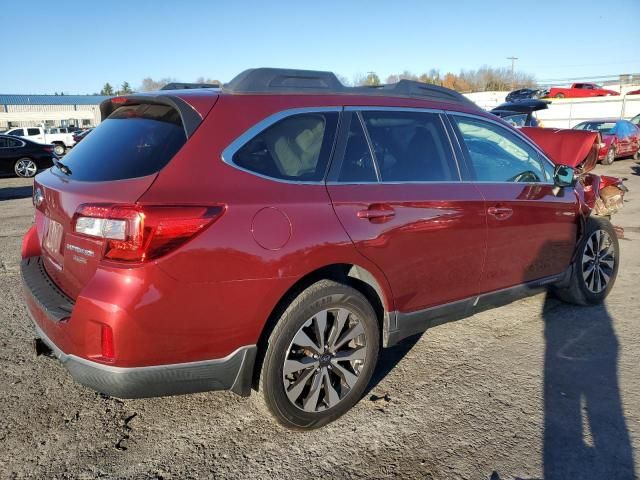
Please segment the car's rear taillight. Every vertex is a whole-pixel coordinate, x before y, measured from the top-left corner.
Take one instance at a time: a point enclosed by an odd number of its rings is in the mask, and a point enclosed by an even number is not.
[[[43,150],[48,153],[53,153],[54,151],[54,147],[52,146],[45,146],[44,145]]]
[[[127,262],[143,262],[161,257],[187,242],[220,217],[224,210],[224,206],[161,206],[139,205],[84,204],[79,207],[73,219],[73,228],[76,233],[105,240],[104,259]]]

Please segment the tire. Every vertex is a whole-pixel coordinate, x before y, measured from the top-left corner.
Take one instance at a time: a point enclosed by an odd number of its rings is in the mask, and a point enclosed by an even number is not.
[[[619,246],[616,234],[610,222],[606,219],[599,217],[589,217],[586,224],[585,234],[579,243],[575,259],[572,265],[572,273],[567,287],[553,289],[557,296],[565,302],[580,305],[599,304],[603,302],[611,290],[615,282],[618,270],[620,258],[619,253]],[[592,274],[588,273],[590,268]]]
[[[372,376],[379,352],[380,334],[376,313],[364,295],[357,290],[346,285],[329,280],[321,280],[307,288],[291,302],[278,321],[269,338],[260,375],[259,387],[267,408],[279,423],[288,428],[299,430],[318,428],[338,419],[360,400]],[[319,340],[318,333],[325,324],[323,339]]]
[[[565,95],[562,93],[558,93],[553,97],[556,98],[560,99],[565,98]]]
[[[17,176],[24,178],[31,178],[35,176],[37,172],[38,168],[36,162],[32,159],[28,157],[24,157],[17,160],[14,164],[14,171]]]
[[[614,146],[611,146],[607,153],[605,157],[601,162],[604,165],[610,165],[615,161],[616,155],[616,151]]]
[[[62,155],[64,154],[66,149],[64,145],[62,144],[57,143],[55,144],[54,145],[54,153],[57,155]]]

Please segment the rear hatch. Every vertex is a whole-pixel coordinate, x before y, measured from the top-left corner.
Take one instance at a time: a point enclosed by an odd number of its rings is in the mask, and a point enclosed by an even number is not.
[[[93,277],[105,250],[106,241],[98,235],[84,235],[77,232],[76,220],[79,215],[91,216],[102,209],[108,209],[118,205],[126,205],[134,207],[139,198],[150,188],[159,172],[181,149],[216,102],[218,96],[213,92],[206,92],[194,97],[195,101],[189,103],[190,95],[181,96],[153,94],[114,98],[101,105],[103,121],[97,128],[62,159],[62,164],[38,175],[34,183],[34,202],[36,206],[36,224],[41,245],[45,268],[52,279],[66,294],[75,299],[83,287]],[[90,233],[96,222],[84,223],[84,231]]]

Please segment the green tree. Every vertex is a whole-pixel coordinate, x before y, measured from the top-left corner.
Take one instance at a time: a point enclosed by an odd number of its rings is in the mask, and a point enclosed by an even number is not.
[[[107,81],[99,94],[104,95],[110,96],[114,94],[114,91],[112,86]]]
[[[124,81],[121,86],[119,93],[124,95],[134,93],[133,89],[131,88],[129,83],[126,81]]]

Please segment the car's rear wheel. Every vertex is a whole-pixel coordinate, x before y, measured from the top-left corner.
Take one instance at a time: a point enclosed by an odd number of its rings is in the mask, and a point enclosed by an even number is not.
[[[280,318],[269,338],[260,376],[260,389],[267,407],[279,423],[289,428],[300,429],[318,428],[340,417],[359,401],[371,377],[377,360],[380,334],[376,314],[368,300],[358,290],[331,280],[322,280],[308,287],[293,300]]]
[[[35,176],[37,172],[37,165],[33,159],[25,157],[17,160],[14,165],[14,171],[17,176],[25,178],[30,178]]]
[[[582,305],[602,303],[614,285],[619,265],[619,246],[616,234],[610,222],[603,218],[591,217],[587,220],[585,233],[579,244],[573,264],[571,276],[567,286],[555,289],[557,296],[567,302]]]
[[[65,147],[63,144],[57,143],[55,144],[54,145],[54,153],[57,155],[63,155],[65,152]]]
[[[611,146],[607,152],[606,157],[602,160],[602,164],[609,165],[611,165],[615,160],[616,155],[616,151],[614,146]]]
[[[557,93],[554,98],[558,98],[560,99],[565,98],[565,95],[562,93]]]

